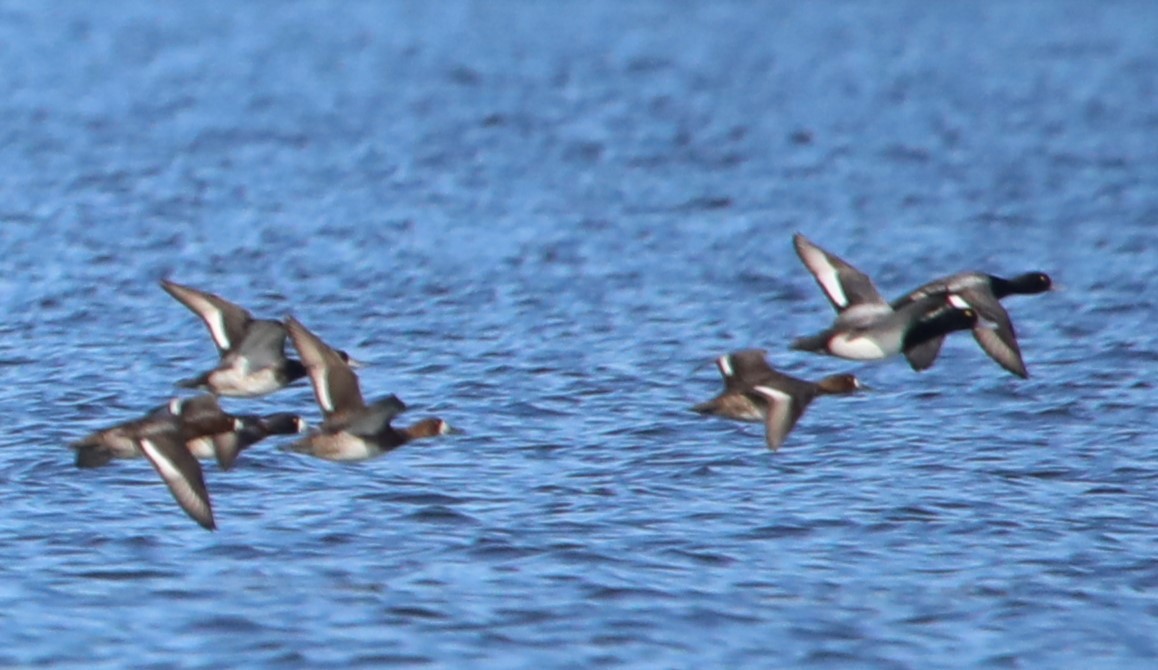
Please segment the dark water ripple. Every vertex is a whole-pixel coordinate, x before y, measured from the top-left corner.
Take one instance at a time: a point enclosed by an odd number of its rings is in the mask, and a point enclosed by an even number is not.
[[[0,257],[0,401],[8,429],[0,438],[0,667],[929,667],[1153,667],[1158,649],[1154,368],[1158,221],[1158,14],[1151,3],[657,3],[292,2],[241,4],[0,4]],[[220,531],[206,534],[181,515],[144,461],[77,471],[63,446],[85,432],[154,407],[213,356],[200,325],[154,285],[163,275],[220,292],[274,318],[290,312],[370,365],[360,372],[367,395],[399,392],[416,418],[437,413],[467,432],[352,466],[311,461],[260,444],[226,474],[207,466]],[[1064,290],[1010,301],[1032,379],[1008,377],[965,337],[951,338],[936,368],[917,376],[899,362],[868,367],[787,352],[785,339],[824,326],[830,315],[788,244],[797,229],[857,262],[891,295],[951,269],[1049,270]],[[805,378],[851,369],[877,390],[858,397],[817,400],[778,455],[766,452],[759,426],[702,419],[686,408],[716,391],[712,357],[742,346],[768,347],[775,362]],[[303,385],[264,400],[226,402],[227,408],[317,412]]]

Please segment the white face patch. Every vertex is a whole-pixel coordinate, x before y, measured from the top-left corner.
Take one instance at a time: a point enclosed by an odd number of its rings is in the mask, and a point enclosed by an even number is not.
[[[170,400],[168,405],[168,409],[169,413],[175,416],[179,416],[184,402],[183,398],[175,397]]]
[[[449,424],[444,421],[440,421],[439,426],[438,435],[447,435],[451,434],[451,428]]]

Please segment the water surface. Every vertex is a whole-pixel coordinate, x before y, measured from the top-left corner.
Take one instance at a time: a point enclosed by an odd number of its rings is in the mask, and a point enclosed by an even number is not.
[[[8,429],[0,439],[0,665],[26,667],[930,667],[1152,667],[1158,652],[1158,468],[1154,461],[1158,199],[1158,11],[1153,3],[661,3],[331,3],[299,1],[241,3],[0,3],[0,346],[0,403]],[[173,394],[173,382],[211,365],[214,351],[199,322],[155,285],[164,276],[231,297],[264,317],[292,314],[369,365],[360,374],[368,397],[397,393],[413,408],[407,419],[438,413],[467,434],[410,446],[372,462],[342,466],[281,453],[275,440],[247,452],[230,474],[206,466],[220,531],[207,534],[182,515],[145,461],[80,472],[64,446],[89,430],[132,417]],[[1064,291],[1008,300],[1032,377],[1024,382],[1001,371],[965,335],[952,338],[935,368],[918,376],[900,361],[866,366],[787,351],[788,338],[824,327],[831,311],[790,248],[798,230],[866,269],[889,296],[955,269],[1051,272]],[[816,402],[777,455],[765,451],[759,427],[700,418],[686,408],[718,390],[711,358],[747,346],[767,347],[775,364],[803,378],[854,370],[875,393]],[[306,385],[264,399],[226,402],[233,411],[295,410],[319,420]]]

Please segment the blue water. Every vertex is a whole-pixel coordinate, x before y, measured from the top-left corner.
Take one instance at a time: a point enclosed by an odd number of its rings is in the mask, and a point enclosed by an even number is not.
[[[0,454],[0,667],[826,668],[1035,667],[1153,668],[1158,661],[1158,396],[1153,389],[1158,368],[1158,4],[1150,2],[592,2],[0,3]],[[408,446],[376,461],[344,466],[280,452],[274,440],[248,451],[229,474],[206,465],[220,531],[208,534],[182,514],[145,461],[77,471],[65,444],[92,429],[134,417],[173,394],[173,382],[211,365],[215,353],[201,324],[156,286],[163,276],[226,295],[265,317],[293,313],[324,338],[370,364],[360,374],[368,397],[399,393],[417,417],[438,413],[467,433]],[[917,376],[901,360],[868,366],[787,351],[788,338],[823,328],[832,312],[791,249],[795,230],[855,262],[890,296],[951,270],[1048,271],[1064,290],[1007,300],[1032,377],[1024,382],[1000,370],[966,335],[952,337],[936,367]],[[816,401],[778,454],[765,450],[760,426],[705,419],[686,410],[719,390],[711,358],[749,345],[769,348],[774,364],[803,378],[854,370],[875,392]],[[225,401],[233,411],[295,410],[319,420],[307,385],[255,401]]]

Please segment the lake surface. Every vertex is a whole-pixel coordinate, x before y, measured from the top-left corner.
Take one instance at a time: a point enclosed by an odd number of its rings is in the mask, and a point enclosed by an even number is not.
[[[1153,668],[1158,660],[1158,327],[1158,4],[1150,2],[594,2],[0,3],[0,404],[7,427],[0,439],[0,667],[889,668],[968,667]],[[411,445],[371,462],[341,465],[283,453],[273,439],[245,453],[231,473],[205,466],[220,530],[209,534],[184,517],[145,460],[78,471],[65,445],[90,430],[134,417],[174,394],[173,382],[210,367],[215,353],[202,324],[156,286],[162,276],[217,292],[266,317],[293,313],[325,339],[369,364],[359,372],[368,397],[397,393],[412,407],[405,420],[440,414],[466,434]],[[788,351],[790,338],[824,328],[832,311],[791,250],[796,230],[861,266],[890,297],[952,270],[1048,271],[1064,290],[1007,300],[1032,378],[1006,374],[965,335],[952,336],[935,368],[918,376],[899,359],[871,366]],[[687,407],[719,391],[713,357],[749,346],[767,347],[774,365],[805,379],[851,370],[876,390],[855,397],[818,399],[777,454],[766,451],[760,426],[697,417]],[[225,400],[233,412],[291,410],[321,418],[306,384],[255,401]]]

